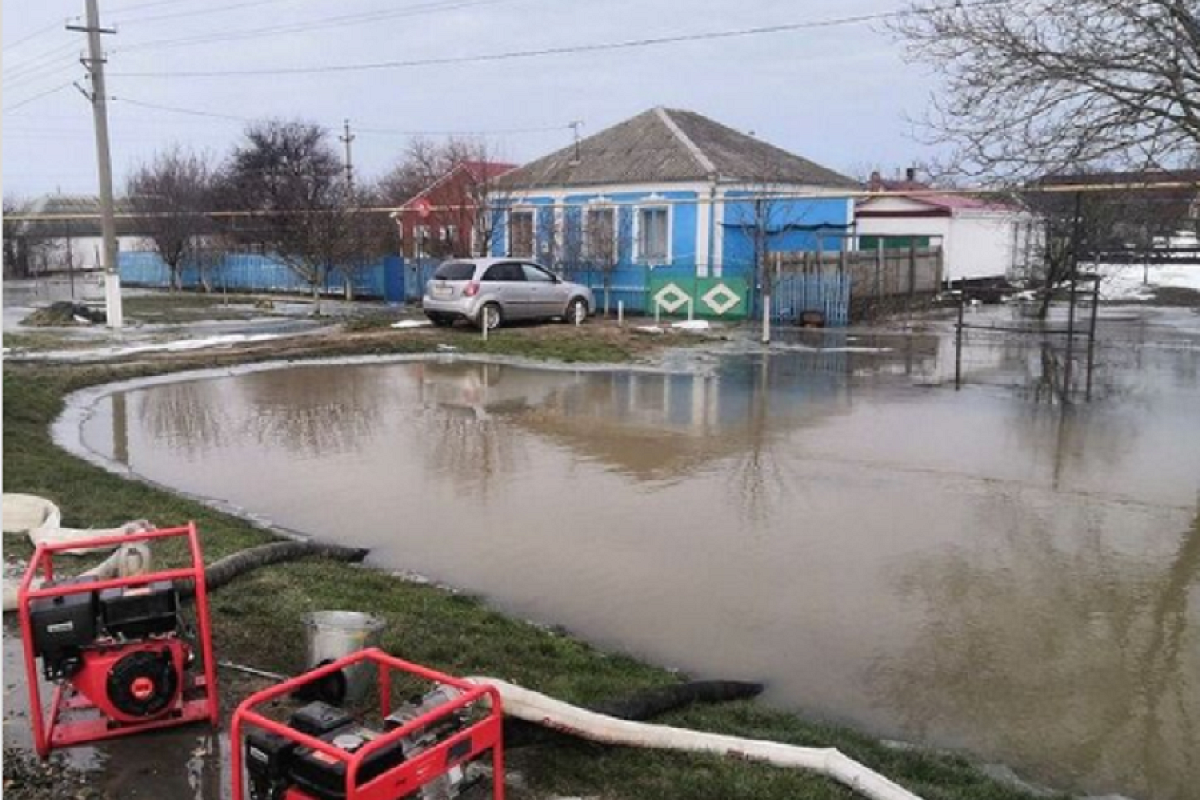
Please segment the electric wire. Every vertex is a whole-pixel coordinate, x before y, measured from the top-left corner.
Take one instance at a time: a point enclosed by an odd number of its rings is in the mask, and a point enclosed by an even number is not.
[[[569,125],[554,125],[520,128],[459,130],[409,130],[367,125],[354,127],[354,133],[403,136],[407,137],[426,136],[498,136],[552,132],[569,130]],[[120,96],[113,96],[109,99],[116,103],[160,111],[240,123],[249,123],[261,121],[261,117],[251,117],[211,111],[159,104]]]
[[[55,22],[43,28],[38,29],[27,35],[12,42],[6,43],[0,48],[0,52],[6,52],[19,46],[33,39],[55,30],[60,30],[64,23],[62,22]]]
[[[482,54],[335,65],[218,70],[148,71],[116,72],[114,76],[140,78],[214,78],[325,74],[473,63],[495,62],[538,57],[621,50],[691,42],[712,41],[849,25],[958,8],[972,8],[1009,4],[1015,0],[981,0],[971,3],[959,1],[952,5],[865,14],[835,18],[726,30],[643,38],[613,42],[562,46]]]
[[[73,86],[73,82],[67,82],[34,95],[13,105],[4,108],[3,113],[7,115],[42,98],[58,92],[69,87]]]
[[[366,12],[322,18],[280,25],[263,26],[259,28],[170,39],[153,40],[134,43],[113,51],[125,53],[164,48],[177,48],[190,46],[268,37],[363,24],[442,11],[448,11],[512,1],[508,0],[444,0],[404,8]]]

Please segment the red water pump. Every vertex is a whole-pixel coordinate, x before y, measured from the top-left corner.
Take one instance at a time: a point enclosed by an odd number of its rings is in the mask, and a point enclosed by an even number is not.
[[[158,728],[206,720],[216,726],[219,712],[203,560],[194,523],[185,527],[38,546],[20,586],[19,605],[35,749],[44,758],[54,749]],[[54,578],[54,554],[66,550],[100,549],[173,537],[187,538],[191,563],[188,567],[108,580],[90,577]],[[188,584],[194,587],[196,627],[192,632],[182,613],[180,588]],[[40,659],[44,678],[56,684],[49,709],[43,708],[37,663]],[[198,650],[204,674],[196,674]]]
[[[249,697],[237,710],[232,719],[233,800],[269,800],[451,800],[490,778],[493,800],[504,798],[501,697],[493,687],[469,683],[393,657],[377,649],[368,649],[336,661]],[[378,680],[378,714],[355,714],[323,702],[314,702],[294,710],[285,723],[266,717],[259,709],[275,708],[290,694],[293,698],[334,675],[364,662],[374,664]],[[403,703],[393,704],[393,675],[396,671],[421,682],[426,690]]]

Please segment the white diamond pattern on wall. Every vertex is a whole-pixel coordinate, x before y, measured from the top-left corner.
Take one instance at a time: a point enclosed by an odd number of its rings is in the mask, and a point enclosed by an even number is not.
[[[741,300],[740,296],[731,289],[723,282],[713,287],[701,297],[702,301],[718,315],[722,315],[736,306]]]
[[[659,307],[668,313],[673,313],[685,305],[690,299],[689,295],[674,283],[670,283],[660,289],[654,296],[655,300]]]

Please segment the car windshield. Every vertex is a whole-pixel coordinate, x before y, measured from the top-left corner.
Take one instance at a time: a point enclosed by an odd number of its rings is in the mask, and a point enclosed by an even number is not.
[[[434,275],[435,279],[453,281],[470,280],[474,275],[476,265],[471,262],[459,262],[454,261],[441,264],[437,269]]]

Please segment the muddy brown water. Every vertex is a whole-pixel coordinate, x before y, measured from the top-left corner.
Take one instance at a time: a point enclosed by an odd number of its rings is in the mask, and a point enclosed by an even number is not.
[[[1101,349],[1094,401],[1065,410],[1052,399],[1056,368],[1035,343],[973,336],[967,362],[976,384],[956,393],[945,382],[953,363],[948,335],[825,340],[819,353],[799,342],[766,355],[732,351],[698,358],[691,374],[547,370],[455,360],[348,366],[308,366],[170,383],[120,392],[99,401],[83,429],[85,445],[159,482],[232,503],[318,537],[371,547],[374,564],[418,572],[481,594],[505,611],[569,628],[591,641],[699,675],[766,680],[768,702],[892,738],[965,750],[1057,788],[1162,799],[1193,797],[1200,782],[1200,529],[1200,337],[1133,318]]]

